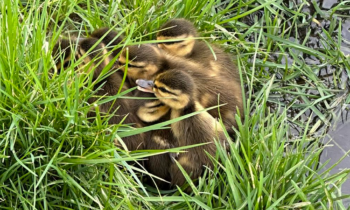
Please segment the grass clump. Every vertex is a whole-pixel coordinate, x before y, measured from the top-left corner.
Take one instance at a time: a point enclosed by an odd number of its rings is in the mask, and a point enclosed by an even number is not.
[[[330,11],[317,10],[310,16],[302,10],[309,5],[305,0],[299,5],[277,1],[163,1],[100,1],[96,0],[82,1],[18,1],[3,0],[0,4],[0,61],[0,207],[6,209],[55,209],[59,208],[76,209],[184,209],[345,209],[341,201],[348,197],[341,194],[339,189],[349,174],[349,169],[333,175],[328,174],[329,170],[322,170],[318,159],[323,148],[320,144],[324,126],[328,126],[334,116],[332,109],[350,98],[344,92],[345,87],[341,72],[347,73],[349,60],[341,51],[341,21],[343,9],[349,7],[344,2]],[[171,18],[183,17],[193,21],[205,37],[215,37],[215,42],[237,56],[237,64],[241,72],[246,95],[244,123],[238,118],[237,138],[231,146],[229,155],[221,148],[213,161],[217,163],[215,168],[206,172],[197,185],[189,183],[194,192],[189,195],[179,190],[160,193],[142,185],[144,171],[129,161],[142,159],[161,151],[143,151],[127,152],[114,146],[114,139],[145,131],[132,129],[122,124],[109,126],[103,118],[90,123],[85,114],[95,105],[87,103],[87,99],[93,95],[91,85],[83,77],[77,77],[72,69],[58,75],[49,71],[53,66],[51,52],[59,36],[84,35],[103,26],[113,27],[126,34],[126,44],[152,42],[158,27]],[[332,78],[319,77],[325,66],[332,66],[342,71],[332,73]],[[318,48],[311,46],[313,26],[320,30]],[[331,24],[329,28],[314,25],[316,18],[328,19]],[[162,125],[156,125],[151,129],[160,129]],[[123,92],[113,98],[122,97]],[[299,131],[293,133],[291,127]]]

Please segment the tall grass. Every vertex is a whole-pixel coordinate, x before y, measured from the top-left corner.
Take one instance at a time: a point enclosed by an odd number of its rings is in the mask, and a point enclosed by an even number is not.
[[[278,1],[191,1],[154,1],[150,0],[102,1],[95,0],[79,1],[38,1],[1,0],[0,46],[0,208],[5,209],[165,209],[345,209],[341,201],[350,196],[342,195],[339,189],[349,174],[348,168],[331,176],[318,161],[323,148],[319,141],[324,133],[321,129],[330,124],[333,116],[332,109],[350,97],[344,93],[340,72],[333,72],[331,84],[317,76],[325,66],[330,65],[340,70],[349,71],[349,58],[340,52],[341,36],[341,22],[330,18],[349,6],[345,3],[330,11],[315,10],[321,17],[331,19],[331,28],[321,28],[320,41],[322,48],[314,49],[308,45],[316,15],[309,17],[301,8],[310,4],[304,0],[300,5]],[[73,67],[59,75],[52,72],[53,62],[51,54],[54,45],[60,36],[84,36],[102,26],[112,27],[126,34],[125,44],[139,42],[144,43],[155,38],[155,33],[161,24],[173,17],[183,17],[193,21],[205,37],[215,38],[214,42],[235,55],[245,90],[244,123],[238,118],[237,137],[231,146],[229,155],[221,147],[213,158],[216,168],[208,170],[196,185],[189,180],[189,185],[193,190],[193,194],[187,194],[180,189],[166,192],[161,192],[143,185],[142,179],[145,172],[133,162],[164,151],[142,151],[128,152],[114,146],[115,139],[151,129],[160,129],[162,125],[137,130],[121,125],[108,125],[105,119],[98,119],[90,123],[86,113],[95,106],[86,102],[91,95],[91,84],[86,84],[86,79],[76,76]],[[306,60],[311,58],[318,61],[312,64]],[[295,127],[300,133],[291,132],[291,127]],[[305,30],[304,37],[300,35],[299,30]],[[113,98],[122,97],[123,93]]]

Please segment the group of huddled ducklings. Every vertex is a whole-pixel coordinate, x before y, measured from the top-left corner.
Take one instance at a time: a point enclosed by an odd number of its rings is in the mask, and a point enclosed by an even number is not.
[[[173,119],[220,104],[226,104],[207,111],[203,111],[193,116],[171,124],[171,129],[157,130],[130,137],[124,138],[123,141],[129,150],[146,149],[166,149],[204,143],[206,144],[188,149],[184,152],[174,154],[170,153],[152,156],[145,162],[145,168],[151,173],[160,178],[169,182],[171,186],[181,186],[187,181],[176,163],[177,161],[193,180],[197,178],[203,173],[204,166],[213,167],[212,162],[207,154],[215,157],[216,149],[214,138],[225,147],[228,142],[221,125],[217,120],[221,117],[224,126],[230,136],[234,134],[232,127],[237,127],[235,117],[238,108],[242,114],[242,93],[239,74],[230,56],[221,49],[215,46],[210,46],[205,42],[198,39],[197,31],[192,23],[184,19],[174,19],[169,21],[161,27],[157,35],[159,41],[156,45],[146,44],[129,46],[123,49],[118,47],[124,38],[108,28],[104,28],[93,32],[89,38],[84,38],[68,40],[60,40],[56,45],[53,51],[57,69],[66,68],[70,65],[69,61],[72,55],[78,59],[83,57],[83,65],[88,67],[88,72],[94,65],[93,81],[99,77],[103,69],[114,59],[119,56],[114,66],[123,71],[114,71],[95,85],[97,96],[112,96],[117,94],[123,78],[124,71],[127,71],[128,82],[124,84],[122,91],[138,86],[134,93],[129,93],[129,96],[150,97],[154,99],[135,100],[120,98],[114,103],[110,102],[99,106],[101,112],[110,113],[118,109],[108,123],[117,124],[127,116],[123,123],[134,123],[135,127],[141,127]],[[169,186],[166,182],[156,180],[158,187],[164,188]],[[92,97],[88,102],[93,103],[99,97]],[[94,113],[90,112],[90,117],[94,117]]]

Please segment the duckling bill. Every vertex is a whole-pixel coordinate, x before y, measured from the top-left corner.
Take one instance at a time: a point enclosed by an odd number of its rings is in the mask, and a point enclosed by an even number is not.
[[[139,90],[143,92],[155,93],[153,92],[153,88],[154,84],[153,81],[149,80],[138,79],[137,81],[136,79],[136,82],[138,90]]]

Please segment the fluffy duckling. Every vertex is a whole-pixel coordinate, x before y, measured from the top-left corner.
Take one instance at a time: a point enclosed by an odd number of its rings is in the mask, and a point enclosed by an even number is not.
[[[236,91],[240,91],[240,77],[236,66],[232,61],[231,56],[218,47],[214,45],[208,46],[208,44],[201,40],[195,38],[199,36],[196,29],[192,22],[184,19],[173,19],[161,26],[160,30],[157,35],[157,40],[162,41],[162,40],[177,39],[186,39],[182,41],[166,42],[159,43],[158,47],[162,49],[168,53],[172,55],[186,58],[198,63],[213,70],[216,75],[220,76],[224,80],[229,80],[238,84]],[[241,93],[235,93],[240,95]]]
[[[123,50],[119,59],[119,66],[125,72],[126,54],[127,52],[129,56],[128,68],[127,72],[131,85],[135,84],[136,79],[142,78],[148,80],[154,79],[158,74],[175,69],[180,69],[190,74],[194,80],[198,89],[198,101],[202,106],[206,108],[218,105],[218,104],[227,104],[220,107],[220,113],[226,128],[231,135],[235,134],[231,127],[236,125],[235,116],[237,106],[241,112],[242,110],[242,98],[240,84],[234,80],[225,78],[221,76],[216,75],[214,70],[206,68],[199,64],[183,58],[167,55],[160,49],[154,46],[145,44],[147,45],[131,46],[127,48],[129,50]],[[220,117],[218,109],[215,109],[208,111],[215,119]],[[202,73],[204,68],[207,73]]]
[[[83,58],[82,64],[75,68],[80,71],[84,67],[88,68],[88,72],[94,69],[93,76],[93,81],[97,80],[103,70],[111,59],[111,56],[107,56],[107,51],[104,44],[102,43],[95,45],[99,40],[95,38],[83,38],[78,41],[74,40],[71,41],[67,40],[61,40],[54,46],[53,55],[56,59],[56,67],[59,68],[66,68],[70,65],[71,55],[73,52],[75,59]],[[101,113],[111,113],[117,110],[116,114],[111,117],[109,121],[110,124],[118,124],[126,117],[124,124],[129,123],[131,124],[136,123],[136,127],[142,127],[143,124],[134,113],[134,110],[129,109],[134,100],[126,99],[118,99],[114,102],[112,101],[100,105],[99,108]],[[95,95],[87,100],[91,104],[97,101],[102,96],[113,96],[117,94],[121,83],[122,85],[122,77],[117,71],[112,73],[108,73],[108,76],[101,80],[96,84],[94,86]],[[143,139],[146,138],[147,133],[142,134],[124,138],[123,140],[129,150],[143,149],[144,144]],[[88,112],[88,117],[92,119],[96,116],[94,112]],[[124,84],[121,91],[125,91],[129,88],[127,84]],[[63,52],[63,59],[57,59]],[[75,48],[74,44],[78,44]],[[74,42],[73,46],[70,45]]]
[[[221,127],[213,117],[208,112],[202,112],[194,116],[171,124],[171,130],[176,138],[177,142],[176,146],[185,146],[204,143],[209,143],[202,146],[191,148],[187,150],[187,152],[179,154],[176,158],[178,162],[191,177],[193,179],[199,178],[203,171],[203,166],[213,167],[212,162],[205,152],[208,152],[211,156],[215,156],[216,151],[216,147],[214,143],[214,139],[219,139],[221,142],[225,137]],[[154,92],[155,96],[163,103],[167,105],[171,108],[171,119],[174,119],[178,117],[204,109],[199,102],[198,99],[199,92],[195,81],[191,75],[181,70],[170,70],[156,76],[153,82],[149,81],[140,83],[138,80],[140,90],[145,91]],[[171,184],[180,186],[183,185],[186,181],[181,171],[175,163],[170,165]]]

